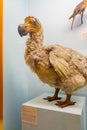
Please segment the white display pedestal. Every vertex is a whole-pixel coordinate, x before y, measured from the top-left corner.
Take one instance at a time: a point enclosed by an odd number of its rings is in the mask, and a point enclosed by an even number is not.
[[[85,113],[85,97],[73,96],[72,95],[72,100],[76,102],[76,104],[72,106],[69,106],[65,108],[61,108],[55,105],[56,101],[49,102],[43,99],[43,97],[46,97],[53,94],[48,93],[47,95],[46,93],[42,95],[33,99],[28,102],[24,103],[22,106],[22,130],[85,130],[85,123],[84,119]],[[65,95],[60,95],[62,98],[62,100],[65,100]]]

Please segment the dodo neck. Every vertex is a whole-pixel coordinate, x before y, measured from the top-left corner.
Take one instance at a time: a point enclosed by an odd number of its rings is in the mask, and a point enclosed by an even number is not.
[[[34,51],[36,49],[41,47],[43,42],[43,32],[41,31],[37,33],[30,33],[30,39],[29,37],[26,43],[26,44],[28,51]]]

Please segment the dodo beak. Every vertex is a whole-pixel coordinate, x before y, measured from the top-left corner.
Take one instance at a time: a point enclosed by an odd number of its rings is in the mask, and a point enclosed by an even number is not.
[[[24,28],[24,24],[23,26],[22,24],[18,26],[18,32],[21,37],[27,35],[28,32],[27,31],[25,27]]]

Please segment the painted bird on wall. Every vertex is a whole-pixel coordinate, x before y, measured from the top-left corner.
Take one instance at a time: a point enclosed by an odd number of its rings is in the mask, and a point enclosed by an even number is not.
[[[72,19],[71,29],[72,31],[74,21],[76,16],[79,14],[81,15],[81,24],[83,24],[83,15],[85,10],[87,6],[87,0],[85,0],[81,2],[75,7],[74,11],[73,9],[73,14],[68,18],[71,19]]]
[[[76,103],[73,101],[71,101],[71,97],[73,92],[87,85],[87,58],[78,52],[69,48],[56,44],[48,46],[43,45],[43,41],[44,37],[43,34],[43,30],[40,21],[36,18],[32,16],[29,16],[25,18],[24,23],[19,25],[18,27],[18,31],[20,35],[21,36],[25,36],[29,33],[29,37],[25,43],[26,47],[24,56],[26,64],[31,68],[34,73],[36,73],[39,78],[42,82],[47,84],[50,86],[55,88],[55,92],[53,96],[52,97],[48,96],[48,97],[44,99],[50,101],[56,100],[61,98],[58,96],[60,89],[64,91],[66,93],[66,97],[65,101],[58,101],[56,105],[62,107],[62,108],[70,105],[74,105]]]

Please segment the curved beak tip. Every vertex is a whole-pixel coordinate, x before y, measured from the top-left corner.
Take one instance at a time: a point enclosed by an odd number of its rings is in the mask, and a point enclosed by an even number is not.
[[[22,30],[20,26],[18,26],[18,32],[21,37],[22,37]]]

